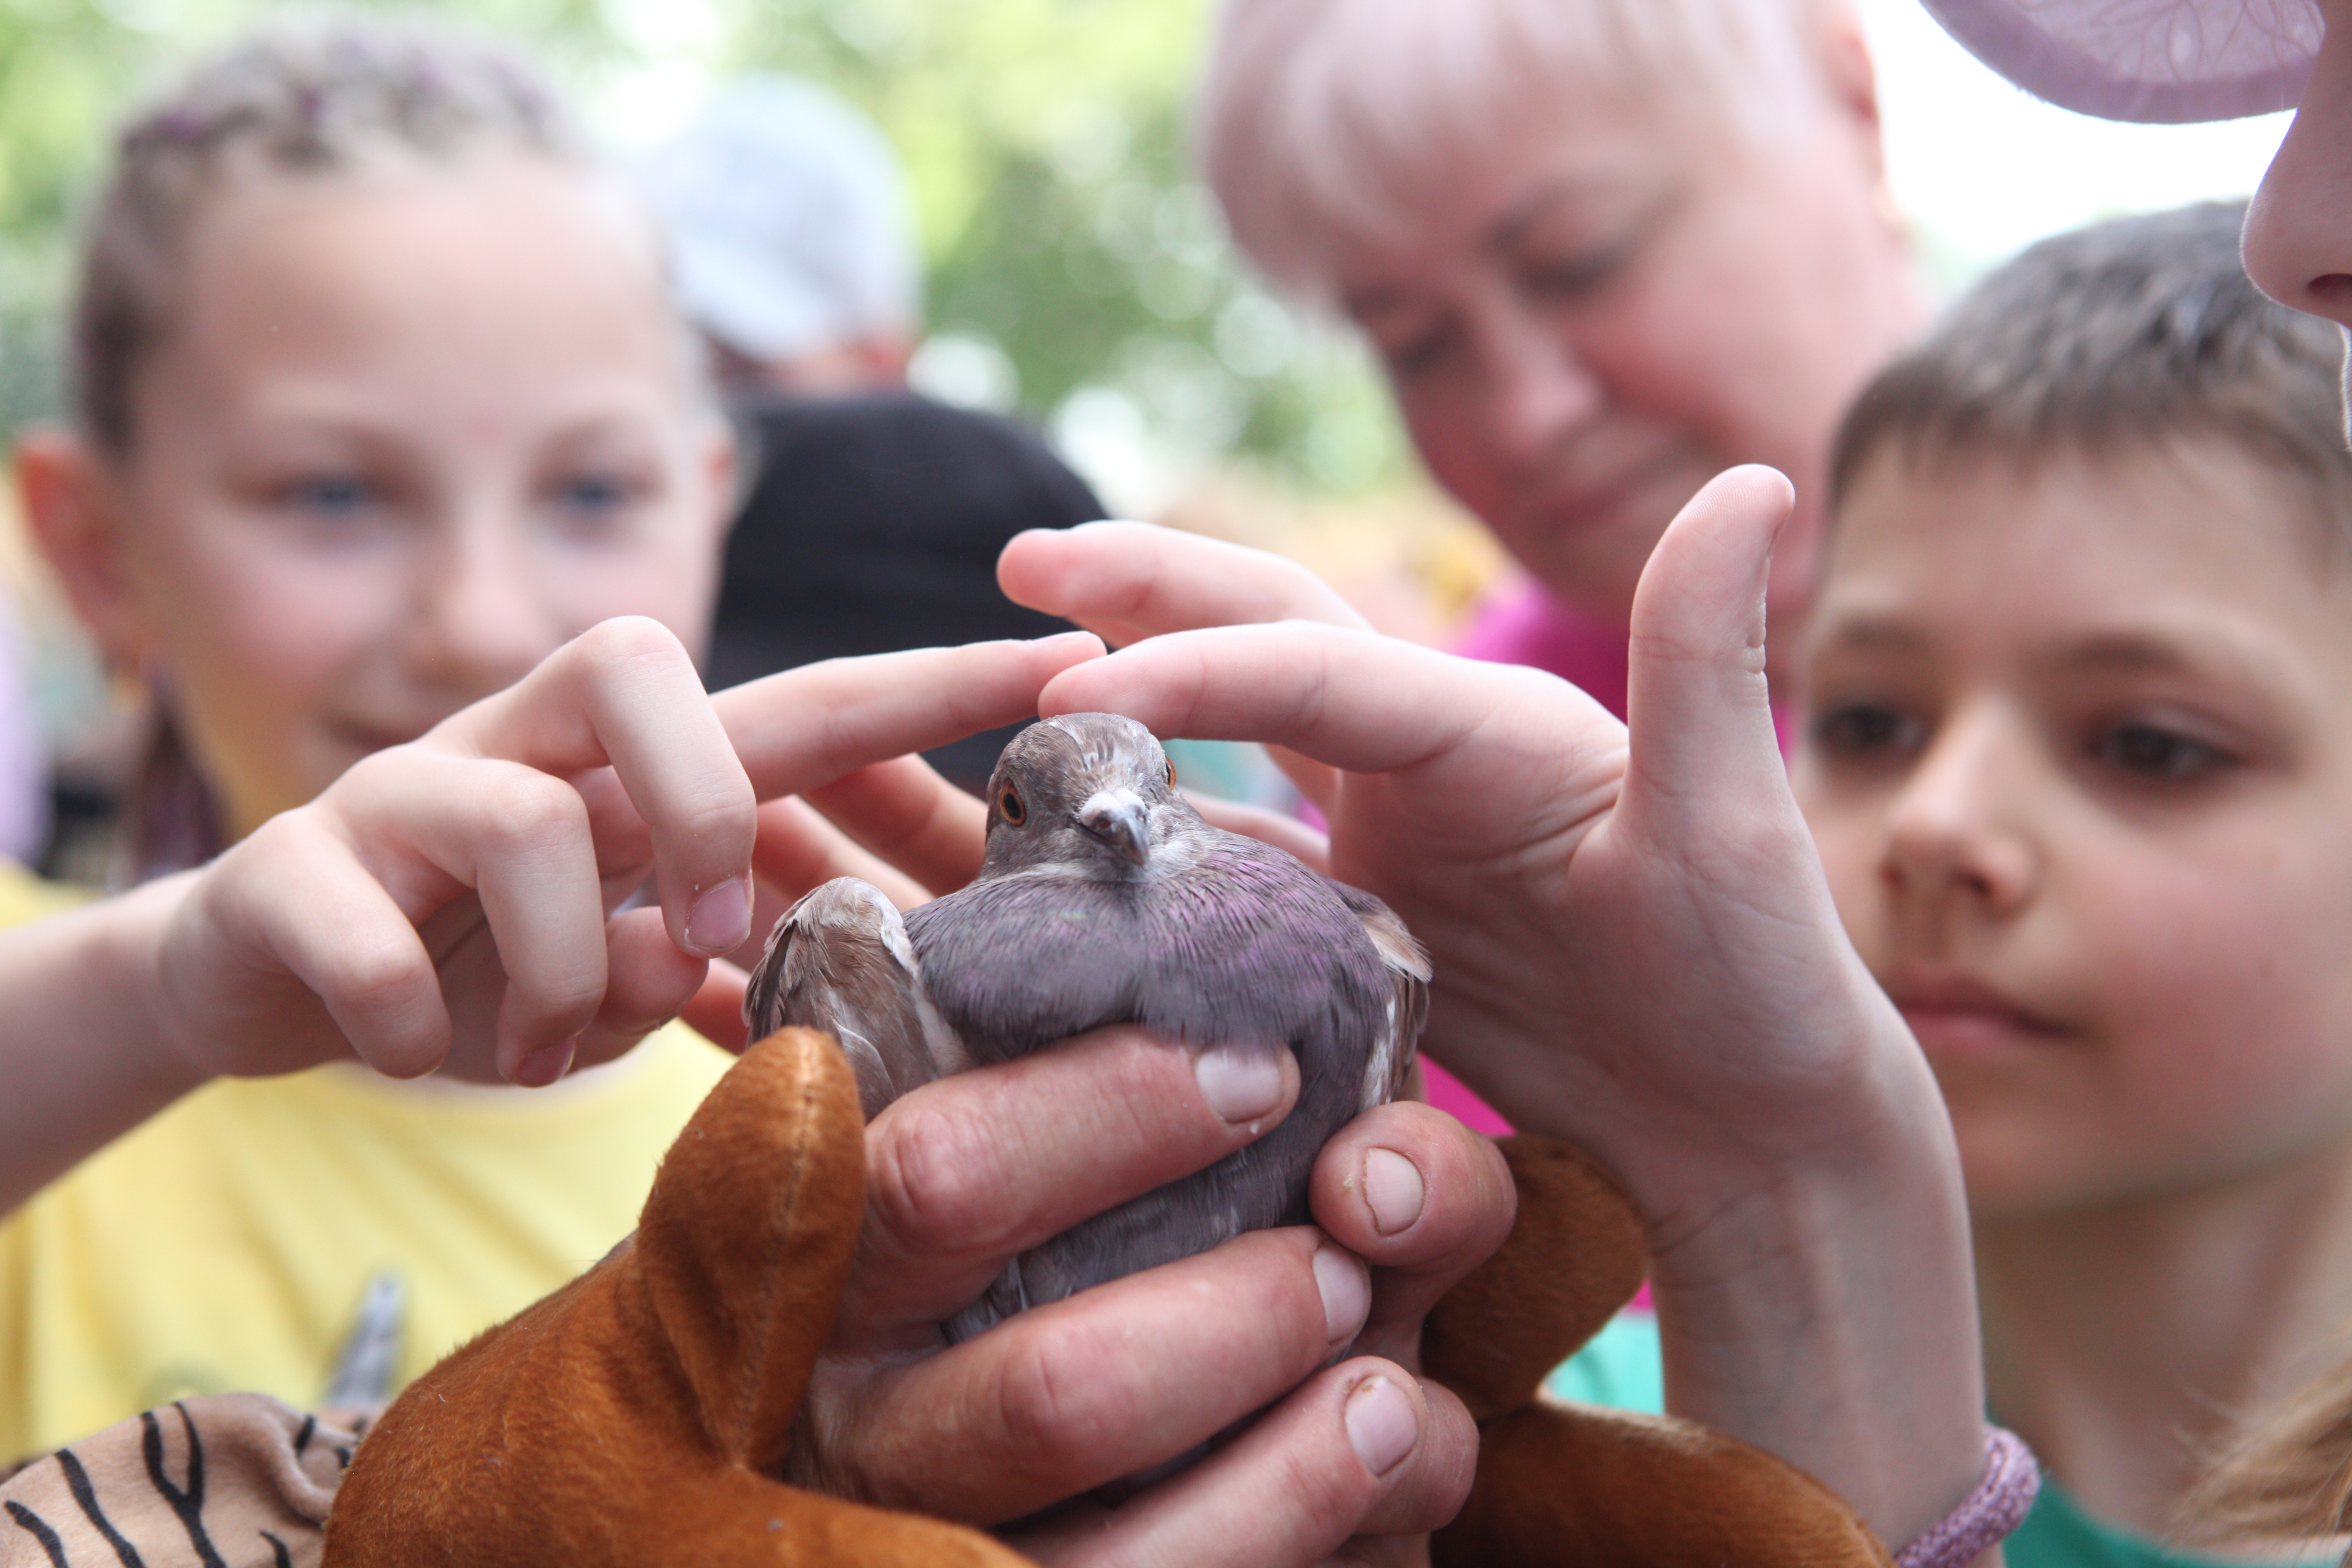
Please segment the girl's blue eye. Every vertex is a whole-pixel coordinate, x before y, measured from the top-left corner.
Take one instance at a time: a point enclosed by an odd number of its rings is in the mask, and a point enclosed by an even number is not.
[[[2204,777],[2230,766],[2235,759],[2217,747],[2153,724],[2129,721],[2103,730],[2092,742],[2092,754],[2100,762],[2137,778],[2160,782],[2183,781]]]
[[[364,481],[351,476],[331,476],[303,481],[293,487],[289,499],[304,510],[325,517],[342,518],[358,514],[377,500],[374,490]]]
[[[630,488],[622,482],[604,476],[580,476],[564,480],[559,489],[559,497],[562,504],[571,510],[583,513],[600,514],[617,510],[631,499]]]
[[[1874,759],[1916,752],[1926,738],[1926,727],[1917,720],[1883,703],[1858,701],[1830,706],[1816,715],[1808,730],[1811,745],[1829,754],[1856,760]]]

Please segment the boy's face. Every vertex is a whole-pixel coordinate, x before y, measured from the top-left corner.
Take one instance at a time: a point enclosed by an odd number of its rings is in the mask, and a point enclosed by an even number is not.
[[[1805,651],[1811,721],[1795,767],[1798,788],[1851,938],[1908,1019],[1946,1091],[1979,1213],[2028,1213],[2140,1196],[2272,1169],[2352,1131],[2352,572],[2325,552],[2289,486],[2230,447],[2197,439],[2104,461],[2062,456],[2036,468],[1961,459],[1922,478],[1885,456],[1864,470],[1842,511]]]
[[[223,197],[193,233],[171,335],[137,374],[132,453],[115,468],[120,613],[104,616],[115,650],[168,680],[197,757],[237,833],[313,796],[367,752],[415,736],[470,701],[512,682],[567,638],[615,614],[650,615],[699,647],[713,596],[729,463],[723,427],[696,395],[648,236],[598,183],[540,161],[499,155],[448,168],[401,166],[324,181],[249,180]]]

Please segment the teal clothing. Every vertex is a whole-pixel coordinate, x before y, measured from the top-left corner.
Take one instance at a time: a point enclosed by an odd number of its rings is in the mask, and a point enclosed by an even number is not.
[[[1629,1411],[1660,1415],[1664,1410],[1663,1369],[1655,1318],[1648,1312],[1630,1310],[1621,1312],[1577,1354],[1555,1369],[1546,1380],[1545,1391],[1559,1398]]]
[[[2230,1561],[2190,1554],[2114,1527],[2084,1512],[2066,1493],[2045,1476],[2036,1504],[2020,1528],[2004,1542],[2005,1559],[2011,1568],[2245,1568],[2245,1560]],[[2312,1560],[2333,1563],[2338,1559],[2332,1554]]]
[[[2046,1476],[2034,1507],[2019,1529],[2003,1543],[2008,1568],[2243,1568],[2243,1563],[2188,1554],[2091,1518]],[[1654,1316],[1629,1310],[1621,1314],[1578,1354],[1554,1370],[1546,1382],[1546,1391],[1559,1397],[1627,1410],[1661,1414],[1664,1407],[1662,1363]]]

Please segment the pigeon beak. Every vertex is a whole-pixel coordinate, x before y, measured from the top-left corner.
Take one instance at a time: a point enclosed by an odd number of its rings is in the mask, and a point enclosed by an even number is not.
[[[1120,789],[1099,792],[1087,800],[1076,814],[1076,819],[1083,828],[1118,851],[1123,858],[1139,867],[1149,861],[1150,851],[1150,823],[1146,805],[1132,790]]]

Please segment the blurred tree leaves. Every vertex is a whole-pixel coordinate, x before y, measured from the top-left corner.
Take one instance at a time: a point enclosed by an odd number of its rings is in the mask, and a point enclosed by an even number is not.
[[[608,136],[641,141],[663,102],[676,110],[723,76],[754,68],[794,71],[824,82],[873,115],[907,159],[930,268],[931,327],[978,352],[1002,354],[1021,409],[1047,426],[1123,505],[1150,509],[1191,468],[1243,457],[1323,491],[1355,491],[1392,478],[1402,458],[1391,418],[1364,363],[1341,334],[1305,322],[1254,289],[1234,267],[1210,203],[1188,176],[1183,117],[1209,16],[1207,0],[470,0],[443,7],[531,44]],[[0,427],[56,405],[55,332],[64,295],[70,217],[100,158],[106,127],[153,74],[268,9],[244,0],[0,0]]]

